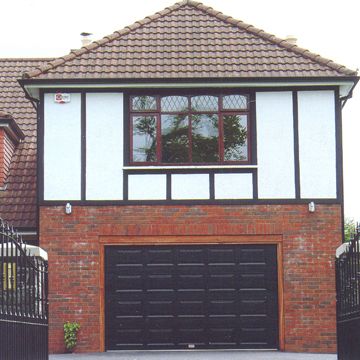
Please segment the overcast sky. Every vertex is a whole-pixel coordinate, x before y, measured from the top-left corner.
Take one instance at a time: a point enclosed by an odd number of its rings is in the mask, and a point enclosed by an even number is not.
[[[94,41],[173,4],[177,0],[104,0],[100,1],[70,0],[55,1],[43,0],[2,0],[0,7],[1,11],[0,32],[0,57],[58,57],[66,54],[72,49],[80,47],[80,32],[92,32]],[[282,38],[294,34],[298,39],[298,45],[353,69],[360,68],[360,55],[359,4],[357,0],[304,0],[300,1],[280,0],[204,0],[203,3],[237,19],[241,20]],[[347,104],[343,113],[344,166],[345,186],[345,215],[360,220],[360,110],[360,83],[352,98]]]

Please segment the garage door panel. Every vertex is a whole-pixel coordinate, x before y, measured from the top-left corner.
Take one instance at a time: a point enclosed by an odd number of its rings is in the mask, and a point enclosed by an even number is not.
[[[240,255],[239,253],[240,262],[243,263],[261,263],[265,264],[266,262],[266,250],[262,248],[243,247],[242,249],[239,249]]]
[[[277,281],[276,245],[197,245],[161,246],[123,246],[107,247],[105,255],[106,287],[106,346],[107,350],[128,349],[152,349],[199,348],[278,348]]]
[[[198,345],[205,345],[207,341],[207,335],[204,328],[202,327],[198,328],[196,327],[192,327],[190,328],[183,328],[185,329],[180,328],[178,332],[178,340],[180,344],[186,345],[191,344]]]
[[[142,313],[142,302],[140,301],[117,301],[118,307],[118,316],[135,315],[141,315]]]
[[[135,316],[129,315],[131,316],[123,316],[119,315],[113,318],[111,323],[107,330],[113,333],[119,330],[127,330],[131,329],[142,330],[142,327],[144,319],[142,315]]]
[[[116,277],[119,275],[142,275],[144,271],[144,266],[141,264],[136,263],[130,264],[131,263],[128,263],[124,264],[117,264],[112,267],[108,267],[111,272],[111,276]]]
[[[120,288],[125,290],[126,289],[138,289],[143,287],[143,280],[142,275],[117,275],[115,279],[114,279]]]
[[[177,251],[177,260],[178,264],[196,263],[201,264],[201,265],[205,263],[206,259],[206,251],[202,248],[197,247],[193,247],[193,248],[188,247],[186,248],[178,248]]]
[[[131,248],[126,249],[113,249],[113,256],[107,258],[106,267],[112,270],[121,264],[142,264],[143,250],[140,248]]]
[[[143,261],[145,260],[148,265],[151,264],[173,264],[175,260],[174,256],[175,256],[174,252],[172,249],[166,248],[166,249],[159,246],[157,247],[149,250],[145,252],[144,257],[139,261]]]
[[[175,275],[175,270],[176,270],[173,264],[148,264],[144,270],[143,273],[148,276],[155,275]]]
[[[221,248],[217,249],[216,247],[210,247],[208,251],[208,261],[210,264],[223,263],[230,263],[235,264],[237,256],[236,251],[230,248],[229,249]]]
[[[188,274],[186,275],[179,275],[177,281],[178,288],[183,289],[193,289],[204,288],[205,286],[206,280],[204,275],[200,274]]]
[[[149,290],[148,288],[148,290],[144,292],[143,299],[146,301],[162,301],[160,300],[169,301],[174,301],[176,297],[176,293],[175,290],[171,289],[155,289]]]
[[[238,311],[238,305],[236,301],[235,300],[231,301],[222,300],[212,301],[214,300],[210,301],[209,300],[208,309],[209,313],[218,315],[219,314],[227,314],[225,315],[232,314],[236,314]]]
[[[215,344],[225,344],[230,342],[231,343],[236,344],[238,339],[236,338],[238,337],[237,330],[236,328],[231,328],[227,327],[225,328],[210,328],[208,331],[209,342]]]
[[[238,291],[233,289],[213,289],[209,288],[207,295],[209,300],[215,300],[213,301],[220,300],[226,301],[237,300],[238,298]]]
[[[268,309],[267,299],[263,299],[259,300],[241,300],[240,305],[240,306],[242,313],[247,314],[263,314],[267,313]]]
[[[214,275],[210,275],[208,279],[208,288],[223,288],[236,289],[238,280],[234,274],[218,274]]]
[[[172,315],[174,311],[173,304],[173,302],[169,301],[149,301],[151,302],[147,302],[146,307],[145,309],[146,313],[153,315]]]
[[[204,264],[196,263],[181,263],[177,264],[177,274],[180,276],[184,276],[192,274],[193,275],[202,274],[206,271],[205,266]]]
[[[121,342],[130,343],[131,343],[135,344],[139,342],[139,338],[142,338],[144,332],[138,329],[127,329],[125,330],[117,330],[117,334],[119,339],[121,339]]]
[[[174,279],[172,275],[149,275],[144,282],[144,288],[149,289],[147,290],[156,289],[173,289],[174,287]]]
[[[182,301],[203,301],[206,293],[207,292],[203,289],[178,289],[177,292],[177,298],[179,302]]]
[[[195,314],[205,314],[206,312],[205,303],[202,299],[198,301],[179,301],[177,305],[177,310],[179,315],[188,314],[188,315]]]

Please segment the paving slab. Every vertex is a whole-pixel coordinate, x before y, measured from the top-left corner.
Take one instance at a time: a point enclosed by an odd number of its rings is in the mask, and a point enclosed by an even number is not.
[[[187,350],[185,351],[111,351],[104,353],[74,354],[64,354],[50,355],[50,360],[104,360],[108,359],[131,360],[220,360],[218,359],[225,360],[337,360],[337,354],[296,353],[273,351],[204,351],[195,351]]]

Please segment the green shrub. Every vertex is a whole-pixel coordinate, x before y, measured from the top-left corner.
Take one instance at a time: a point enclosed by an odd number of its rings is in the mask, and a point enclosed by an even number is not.
[[[68,351],[72,352],[77,343],[77,334],[80,328],[80,325],[76,322],[67,322],[65,323],[64,324],[64,340],[65,346]]]

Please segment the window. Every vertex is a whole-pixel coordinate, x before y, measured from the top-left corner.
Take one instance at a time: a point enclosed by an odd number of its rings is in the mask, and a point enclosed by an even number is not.
[[[177,95],[142,95],[130,97],[130,164],[164,165],[175,164],[207,164],[230,163],[243,163],[249,161],[249,105],[248,96],[239,94],[210,95]]]
[[[3,265],[3,276],[2,282],[3,286],[3,290],[12,290],[16,289],[16,263],[4,262]]]

